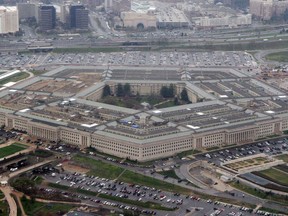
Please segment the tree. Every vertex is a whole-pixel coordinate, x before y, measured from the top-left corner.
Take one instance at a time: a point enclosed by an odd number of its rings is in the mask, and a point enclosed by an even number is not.
[[[174,105],[179,105],[179,102],[177,97],[175,97],[174,100]]]
[[[165,98],[169,98],[174,97],[174,85],[172,84],[171,83],[169,87],[165,86],[162,86],[161,90],[160,91],[161,96]]]
[[[174,85],[172,84],[171,83],[168,89],[168,93],[169,97],[173,97],[174,95]]]
[[[124,91],[123,86],[120,82],[117,86],[116,91],[116,96],[119,97],[123,97],[124,95]]]
[[[165,98],[167,98],[169,94],[169,91],[167,86],[162,86],[161,90],[160,91],[161,96]]]
[[[102,97],[105,97],[111,95],[111,91],[110,86],[106,84],[103,89]]]
[[[17,190],[29,195],[32,194],[34,194],[36,189],[35,184],[35,182],[26,177],[19,177],[21,178],[17,178],[13,183],[12,181],[12,187],[13,187]]]
[[[124,92],[125,97],[126,96],[130,96],[131,94],[131,88],[129,83],[126,83],[124,86],[123,90]]]
[[[185,88],[181,91],[180,97],[181,95],[181,100],[182,100],[188,103],[190,102],[187,91]]]

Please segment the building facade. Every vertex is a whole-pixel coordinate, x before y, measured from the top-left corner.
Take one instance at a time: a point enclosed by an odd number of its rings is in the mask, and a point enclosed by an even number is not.
[[[15,32],[19,31],[19,19],[18,10],[16,6],[0,6],[0,34],[17,33]]]
[[[39,26],[42,31],[46,31],[54,29],[56,25],[56,10],[54,6],[46,5],[44,6],[40,6],[39,9]]]
[[[71,5],[70,8],[69,12],[70,14],[70,26],[71,28],[82,29],[88,29],[88,21],[89,23],[88,14],[88,10],[82,5]]]
[[[279,16],[283,15],[283,14],[288,7],[288,1],[286,0],[250,0],[250,13],[256,17],[263,20],[269,20],[273,17],[271,16]]]

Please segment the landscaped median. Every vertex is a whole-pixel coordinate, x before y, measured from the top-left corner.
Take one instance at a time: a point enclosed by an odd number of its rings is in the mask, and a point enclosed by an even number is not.
[[[191,190],[183,187],[179,186],[160,180],[131,171],[115,165],[110,164],[94,159],[80,155],[76,155],[72,160],[78,164],[87,168],[91,170],[87,174],[97,176],[103,178],[107,178],[122,181],[127,183],[143,185],[150,187],[152,187],[170,192],[177,193],[187,194],[191,194]]]
[[[66,191],[82,194],[84,195],[97,197],[109,200],[111,200],[122,203],[145,208],[159,210],[168,211],[172,211],[176,209],[160,206],[162,205],[157,203],[151,202],[145,202],[134,200],[126,199],[118,197],[105,194],[102,194],[97,192],[89,191],[77,188],[72,188],[68,186],[56,184],[57,183],[48,183],[48,186],[54,188]]]

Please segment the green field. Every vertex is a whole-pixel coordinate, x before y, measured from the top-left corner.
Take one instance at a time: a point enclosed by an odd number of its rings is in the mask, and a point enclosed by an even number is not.
[[[103,162],[99,160],[91,159],[91,158],[79,155],[76,155],[73,159],[78,165],[82,165],[85,167],[89,168],[90,170],[88,174],[91,175],[98,176],[103,178],[116,179],[124,170],[123,168],[119,167],[106,163]]]
[[[165,171],[157,172],[160,174],[164,176],[166,176],[176,179],[180,179],[176,174],[174,170],[167,170],[169,171]]]
[[[287,163],[288,163],[288,154],[283,154],[278,156],[275,158],[282,160]]]
[[[8,77],[1,80],[0,81],[0,85],[3,85],[10,82],[16,82],[24,79],[29,77],[29,74],[25,72],[21,72],[19,73],[18,73]]]
[[[126,170],[118,179],[118,180],[129,183],[134,184],[144,185],[150,187],[154,187],[158,189],[159,189],[176,193],[189,194],[192,192],[188,189],[160,180],[147,176],[133,172],[129,170]]]
[[[25,212],[28,216],[50,216],[63,215],[73,208],[74,208],[74,206],[70,204],[52,203],[45,203],[34,201],[29,200],[27,199],[23,199],[22,197],[21,202]]]
[[[284,62],[288,62],[288,51],[283,51],[285,52],[279,52],[268,54],[266,57],[265,55],[266,60],[273,61]]]
[[[286,205],[288,205],[288,198],[287,196],[283,196],[275,194],[267,193],[263,191],[259,190],[255,188],[250,187],[241,183],[237,182],[234,181],[234,182],[229,183],[231,186],[237,189],[245,192],[252,195],[260,198],[269,200],[285,204]]]
[[[23,150],[27,148],[27,146],[21,144],[15,143],[14,143],[10,145],[2,148],[0,148],[0,158],[3,158],[18,152]]]
[[[288,186],[288,174],[282,171],[278,170],[274,168],[270,168],[262,171],[255,172],[256,174],[269,180],[284,186]]]

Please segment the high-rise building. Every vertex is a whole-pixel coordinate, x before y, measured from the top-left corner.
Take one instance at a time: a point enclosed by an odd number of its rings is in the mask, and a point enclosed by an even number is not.
[[[88,10],[82,5],[71,5],[70,8],[70,26],[71,28],[82,29],[88,29]]]
[[[60,6],[60,22],[65,23],[66,23],[67,19],[67,6],[64,4]]]
[[[37,5],[33,3],[18,3],[17,6],[19,15],[19,19],[25,19],[33,17],[37,18],[38,14],[38,5]]]
[[[18,11],[16,6],[9,6],[11,7],[5,6],[0,6],[0,34],[14,33],[18,31],[19,31],[19,22]]]
[[[113,5],[113,0],[105,0],[104,3],[104,8],[106,12],[112,9]]]
[[[284,13],[287,8],[288,10],[288,0],[250,0],[250,13],[256,17],[265,20],[269,20],[273,17],[271,16],[280,16]]]
[[[54,29],[56,24],[56,10],[54,6],[50,5],[44,5],[39,7],[39,26],[42,31],[45,31]]]

